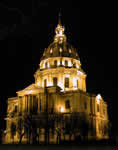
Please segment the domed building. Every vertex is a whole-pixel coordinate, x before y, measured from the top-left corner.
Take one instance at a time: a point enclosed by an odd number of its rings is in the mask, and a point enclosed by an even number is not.
[[[53,143],[58,143],[64,140],[75,140],[78,136],[82,139],[87,138],[88,140],[95,139],[103,139],[108,138],[107,126],[109,121],[108,119],[107,106],[106,102],[103,99],[100,94],[96,95],[87,93],[86,88],[86,73],[82,70],[81,65],[80,59],[78,55],[77,51],[72,45],[68,43],[64,31],[65,30],[60,21],[59,22],[55,31],[54,41],[45,49],[40,61],[39,67],[34,75],[35,83],[31,84],[26,88],[22,90],[17,92],[17,97],[9,98],[8,101],[7,117],[5,118],[6,122],[6,135],[3,143],[33,143],[34,141],[40,143],[46,142]]]

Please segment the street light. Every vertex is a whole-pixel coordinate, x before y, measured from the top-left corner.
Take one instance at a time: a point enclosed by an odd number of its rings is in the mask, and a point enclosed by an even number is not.
[[[59,110],[61,113],[64,112],[64,108],[63,107],[59,107]]]

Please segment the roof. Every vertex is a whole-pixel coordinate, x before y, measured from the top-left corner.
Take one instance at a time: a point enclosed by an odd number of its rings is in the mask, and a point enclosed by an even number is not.
[[[41,60],[42,60],[52,57],[68,57],[76,59],[80,59],[79,58],[78,54],[75,48],[72,48],[74,47],[70,44],[66,42],[59,43],[57,42],[53,42],[53,44],[52,42],[46,50],[45,48],[45,50],[42,57],[41,56]]]

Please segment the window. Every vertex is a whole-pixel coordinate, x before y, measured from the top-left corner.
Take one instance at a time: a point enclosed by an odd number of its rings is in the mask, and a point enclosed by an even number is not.
[[[97,112],[99,112],[99,104],[97,104]]]
[[[45,66],[46,69],[48,67],[48,63],[46,61]]]
[[[65,61],[65,65],[67,68],[68,64],[68,61],[66,59]]]
[[[36,96],[34,94],[33,99],[33,114],[37,114],[38,106],[38,100]]]
[[[65,78],[65,88],[69,88],[69,78]]]
[[[75,69],[76,67],[76,63],[74,61],[73,66]]]
[[[103,107],[103,115],[105,115],[105,109]]]
[[[78,80],[77,79],[77,89],[79,86]]]
[[[45,79],[44,82],[44,87],[48,86],[47,85],[47,79]]]
[[[60,58],[60,66],[62,66],[62,58]]]
[[[60,48],[59,52],[60,50],[60,54],[62,52],[62,48]]]
[[[53,86],[57,86],[57,77],[54,77],[53,80]]]
[[[84,108],[87,109],[87,104],[88,103],[84,102]]]
[[[52,106],[51,110],[51,113],[54,113],[54,108]]]
[[[52,48],[50,51],[51,55],[52,53]]]
[[[90,111],[92,114],[92,99],[90,99]]]
[[[70,102],[71,101],[67,100],[65,102],[65,107],[66,109],[70,109]]]
[[[55,60],[54,63],[54,67],[57,67],[57,60]]]
[[[71,53],[71,49],[69,49],[69,53]]]
[[[41,102],[41,98],[40,101],[40,113],[42,111]]]
[[[14,112],[17,112],[17,106],[15,106]]]

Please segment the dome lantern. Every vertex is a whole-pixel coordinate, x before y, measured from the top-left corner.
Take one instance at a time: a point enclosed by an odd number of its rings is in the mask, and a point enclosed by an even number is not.
[[[44,52],[46,54],[42,56],[40,61],[46,59],[53,57],[64,57],[73,58],[79,60],[80,60],[76,50],[77,49],[73,48],[73,46],[67,42],[67,40],[66,36],[64,32],[65,31],[65,27],[62,25],[61,20],[61,14],[59,13],[58,25],[57,26],[55,30],[55,32],[54,41],[47,47],[49,48],[46,48]]]

